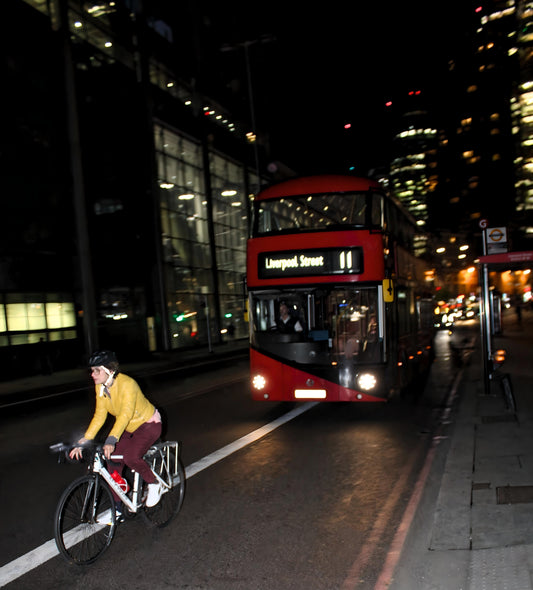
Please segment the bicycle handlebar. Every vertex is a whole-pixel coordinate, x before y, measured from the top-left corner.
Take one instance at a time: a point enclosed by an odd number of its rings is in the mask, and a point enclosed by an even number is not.
[[[66,461],[70,463],[77,462],[70,458],[69,454],[72,449],[76,445],[69,445],[61,442],[49,446],[50,452],[58,455],[58,463],[62,463]]]
[[[84,453],[80,461],[89,460],[97,453],[103,453],[103,444],[92,441],[88,441],[83,444],[76,443],[72,444],[68,444],[61,442],[49,445],[49,451],[58,455],[58,463],[61,463],[65,460],[70,463],[77,463],[78,459],[73,459],[69,456],[72,449],[77,447],[81,447],[83,451],[87,451],[88,455],[87,458]],[[112,454],[110,459],[121,460],[124,456]]]

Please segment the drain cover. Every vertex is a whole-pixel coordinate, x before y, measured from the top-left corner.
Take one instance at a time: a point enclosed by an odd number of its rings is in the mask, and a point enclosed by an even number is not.
[[[498,487],[496,488],[497,504],[506,504],[529,503],[533,503],[533,486],[512,486]]]

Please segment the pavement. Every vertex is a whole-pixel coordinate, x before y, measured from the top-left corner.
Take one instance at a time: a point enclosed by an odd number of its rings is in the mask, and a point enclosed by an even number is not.
[[[437,505],[431,546],[432,550],[458,550],[466,549],[470,551],[466,589],[471,590],[492,589],[529,590],[533,588],[533,318],[531,310],[523,313],[519,322],[512,310],[504,314],[503,333],[494,338],[494,349],[503,348],[507,353],[507,359],[501,370],[510,374],[517,406],[517,412],[508,412],[497,383],[487,395],[481,367],[480,351],[466,373],[465,389],[461,402]]]
[[[153,354],[144,361],[131,363],[123,362],[119,359],[121,371],[137,379],[154,374],[160,374],[166,372],[171,372],[182,375],[223,367],[232,361],[248,358],[249,354],[249,344],[247,339],[239,339],[218,344],[186,350],[178,350]],[[28,405],[34,404],[41,400],[70,395],[93,389],[87,366],[55,372],[48,375],[38,375],[7,381],[0,381],[0,410],[21,409]]]
[[[456,404],[445,432],[447,440],[433,498],[418,510],[430,510],[423,526],[425,533],[418,538],[418,545],[401,555],[388,588],[394,590],[533,590],[533,310],[523,312],[520,322],[511,310],[503,315],[503,333],[494,338],[494,348],[505,348],[508,357],[502,369],[511,375],[517,410],[510,413],[496,385],[487,393],[484,382],[480,344],[466,352]],[[244,358],[248,351],[247,342],[242,340],[205,349],[158,355],[144,363],[124,364],[121,368],[130,375],[137,376],[164,371],[197,371],[199,367],[226,365],[230,359]],[[87,369],[74,370],[0,383],[0,408],[34,399],[40,395],[59,395],[63,392],[89,387]]]
[[[414,534],[411,529],[408,535],[420,537],[410,539],[399,560],[389,590],[533,590],[533,311],[522,312],[522,320],[518,321],[513,311],[505,312],[502,334],[493,338],[494,349],[503,348],[508,353],[502,371],[510,374],[517,407],[516,413],[507,409],[497,383],[491,385],[487,393],[483,374],[480,338],[469,359],[463,367],[457,404],[441,438],[449,438],[445,459],[434,477],[441,476],[434,498],[427,507],[422,500],[420,509],[429,512]],[[430,477],[426,488],[431,488]]]

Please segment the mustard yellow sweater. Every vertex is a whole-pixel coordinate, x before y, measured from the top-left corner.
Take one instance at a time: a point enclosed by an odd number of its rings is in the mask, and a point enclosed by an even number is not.
[[[96,406],[94,415],[84,436],[89,440],[93,439],[105,422],[108,413],[117,418],[108,436],[119,440],[124,431],[132,433],[153,416],[155,408],[145,397],[136,381],[126,375],[118,373],[109,389],[109,396],[103,393],[101,385],[95,385],[96,397]]]

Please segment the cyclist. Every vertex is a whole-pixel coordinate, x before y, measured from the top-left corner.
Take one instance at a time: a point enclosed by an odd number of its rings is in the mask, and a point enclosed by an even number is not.
[[[78,445],[70,453],[70,457],[78,459],[82,458],[82,446],[93,439],[106,421],[108,413],[116,417],[113,427],[105,441],[103,449],[106,458],[117,470],[121,475],[124,463],[132,470],[137,471],[148,485],[148,492],[145,505],[151,507],[158,503],[163,490],[148,465],[143,459],[144,454],[161,435],[162,427],[160,413],[146,398],[135,380],[119,371],[119,364],[114,352],[103,350],[94,353],[89,360],[91,375],[95,385],[96,405],[94,415],[84,436],[78,441]],[[122,462],[109,461],[112,454],[123,455]]]

